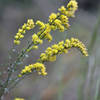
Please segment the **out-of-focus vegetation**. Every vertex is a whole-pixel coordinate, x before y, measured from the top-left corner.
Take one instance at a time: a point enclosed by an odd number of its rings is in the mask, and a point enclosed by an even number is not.
[[[28,3],[30,4],[32,1],[33,0],[8,0],[10,1],[6,0],[0,0],[0,4],[7,5],[17,3],[24,5]]]

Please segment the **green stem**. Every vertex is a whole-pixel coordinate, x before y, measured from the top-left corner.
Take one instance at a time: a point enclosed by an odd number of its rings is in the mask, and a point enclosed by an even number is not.
[[[90,96],[91,98],[90,93],[93,81],[92,79],[93,77],[96,65],[92,65],[95,67],[89,68],[92,66],[87,67],[89,63],[90,59],[90,57],[89,57],[87,61],[86,60],[86,64],[85,67],[86,65],[85,69],[86,69],[84,72],[82,76],[84,79],[84,80],[81,87],[81,92],[80,92],[81,94],[81,98],[78,100],[83,100],[84,97],[86,97],[87,100],[91,100]],[[96,40],[97,37],[100,24],[100,15],[94,28],[94,29],[91,39],[90,43],[88,47],[89,56],[90,55],[91,56],[93,50]],[[83,96],[83,92],[82,91],[84,90],[83,87],[84,89],[84,84],[86,81],[87,74],[89,74],[88,70],[91,70],[90,74],[91,73],[92,73],[89,78],[89,82],[85,87],[86,94],[84,95],[86,96]],[[82,59],[82,61],[83,61],[83,60]]]
[[[1,98],[5,91],[5,87],[6,89],[9,83],[9,81],[13,71],[16,67],[18,62],[20,62],[24,55],[27,51],[27,49],[28,49],[32,46],[33,42],[31,42],[25,50],[21,52],[19,56],[18,56],[16,61],[12,64],[10,64],[11,66],[11,68],[8,72],[8,77],[4,84],[0,90],[0,98]]]
[[[96,39],[97,37],[100,24],[100,15],[99,18],[95,27],[94,30],[90,44],[88,49],[89,49],[90,56],[91,56],[94,46],[96,42]],[[95,70],[96,66],[95,62],[92,68],[91,65],[89,68],[91,71],[92,74],[90,76],[90,82],[88,83],[90,83],[88,87],[89,89],[88,93],[89,92],[88,100],[91,100],[90,95],[91,88],[93,83],[93,77]],[[89,61],[88,62],[89,64]],[[90,67],[91,67],[91,68],[90,68]]]
[[[99,18],[95,26],[93,33],[92,38],[90,42],[90,44],[88,48],[88,51],[91,53],[95,44],[98,32],[100,25],[99,27],[100,23],[100,15]]]
[[[99,90],[100,83],[100,79],[98,79],[97,82],[96,86],[96,90],[94,100],[98,100]]]

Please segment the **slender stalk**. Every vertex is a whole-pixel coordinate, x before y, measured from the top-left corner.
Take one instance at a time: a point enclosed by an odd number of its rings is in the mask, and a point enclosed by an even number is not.
[[[92,80],[94,73],[96,65],[93,65],[93,67],[87,65],[89,64],[92,52],[97,38],[99,28],[100,24],[100,14],[99,17],[95,26],[93,32],[90,43],[88,47],[89,56],[90,56],[88,59],[88,60],[85,61],[86,65],[84,66],[86,66],[84,71],[82,75],[83,79],[83,83],[82,81],[80,88],[80,93],[81,97],[79,97],[79,100],[91,100],[90,97],[90,92],[93,80]],[[82,94],[84,94],[83,91],[84,89],[85,93],[85,95]],[[84,82],[85,84],[85,85],[84,87]],[[85,87],[85,91],[84,88]],[[89,79],[86,79],[87,78]],[[86,84],[85,82],[86,81]]]
[[[90,44],[88,50],[89,48],[90,58],[92,53],[97,37],[100,24],[100,15],[96,25],[95,26],[94,30]],[[90,95],[91,88],[93,83],[93,79],[92,81],[93,77],[95,71],[96,65],[94,60],[94,65],[91,66],[91,64],[88,68],[89,71],[90,69],[90,73],[87,74],[90,74],[89,81],[88,85],[87,83],[88,87],[88,93],[89,97],[88,95],[88,100],[91,100]],[[91,60],[89,57],[88,63],[88,65]],[[95,58],[94,59],[95,61]],[[93,66],[93,67],[92,68],[92,66]]]
[[[93,49],[97,38],[99,28],[100,24],[100,15],[95,26],[94,29],[91,39],[90,43],[88,47],[88,51],[90,56],[89,57],[87,61],[86,60],[86,64],[85,67],[86,65],[85,69],[86,69],[83,74],[82,76],[84,79],[83,84],[82,82],[83,85],[81,87],[81,91],[83,91],[83,89],[85,93],[83,97],[83,93],[81,93],[81,98],[78,100],[91,100],[90,96],[91,98],[90,93],[93,81],[92,79],[93,77],[96,65],[94,65],[93,64],[91,68],[91,65],[89,67],[88,65],[91,60],[90,60]],[[85,91],[83,88],[84,88],[84,82],[85,84]],[[95,64],[95,62],[93,63]],[[95,58],[91,57],[94,58],[92,60]]]
[[[98,100],[99,91],[100,85],[100,79],[98,79],[97,82],[96,86],[96,90],[94,100]]]
[[[0,90],[0,98],[1,98],[5,91],[5,87],[6,89],[9,83],[10,78],[12,74],[14,68],[15,70],[16,67],[18,62],[20,62],[24,55],[27,51],[27,49],[28,49],[32,46],[33,42],[31,42],[25,50],[21,52],[19,56],[18,56],[16,61],[12,64],[9,65],[11,65],[11,69],[8,71],[8,75],[7,79],[4,84]]]

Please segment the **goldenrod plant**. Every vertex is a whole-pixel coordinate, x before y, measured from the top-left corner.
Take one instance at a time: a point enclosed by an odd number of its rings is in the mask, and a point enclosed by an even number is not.
[[[63,32],[69,29],[70,25],[69,22],[69,18],[74,18],[75,16],[75,12],[76,12],[78,8],[78,3],[75,1],[77,0],[70,0],[68,4],[66,6],[62,6],[59,8],[57,13],[51,13],[50,15],[47,23],[41,22],[43,21],[37,20],[35,23],[33,19],[28,19],[27,22],[22,25],[23,26],[19,28],[18,31],[14,37],[14,44],[16,45],[20,45],[22,40],[24,41],[24,37],[26,33],[28,33],[29,30],[34,30],[37,26],[39,31],[37,32],[33,32],[31,42],[30,41],[26,48],[22,49],[21,53],[17,56],[15,61],[13,63],[9,64],[9,67],[7,73],[8,74],[7,78],[4,82],[3,84],[1,81],[0,86],[0,99],[5,94],[8,89],[8,91],[11,89],[21,80],[27,76],[27,75],[32,74],[35,70],[38,74],[39,75],[45,76],[48,74],[46,70],[45,64],[43,63],[48,62],[55,61],[57,56],[58,55],[65,54],[69,52],[71,48],[72,49],[75,48],[79,49],[84,56],[88,56],[88,54],[87,50],[85,46],[82,42],[77,39],[73,37],[71,39],[67,39],[58,43],[54,44],[46,49],[44,52],[45,53],[41,53],[39,59],[37,59],[37,62],[33,64],[26,65],[23,69],[23,66],[18,74],[17,72],[17,76],[12,78],[13,73],[16,72],[20,62],[22,62],[25,57],[26,54],[30,53],[30,51],[37,49],[39,49],[39,45],[42,45],[45,39],[49,41],[48,43],[52,41],[53,39],[51,32],[53,32],[53,33],[57,30],[61,32]],[[15,100],[25,100],[20,98],[19,98],[15,98]]]

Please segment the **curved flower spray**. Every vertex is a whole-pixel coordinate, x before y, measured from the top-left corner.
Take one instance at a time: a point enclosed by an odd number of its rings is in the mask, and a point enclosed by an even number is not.
[[[36,49],[38,48],[38,44],[42,44],[44,39],[47,39],[48,41],[52,41],[51,31],[59,30],[60,32],[64,32],[66,30],[70,27],[69,22],[69,18],[71,17],[75,17],[75,11],[77,10],[78,6],[76,0],[71,0],[66,7],[62,6],[59,9],[58,7],[58,12],[56,13],[51,13],[50,17],[49,15],[48,23],[45,24],[44,22],[40,21],[41,20],[36,21],[35,25],[39,26],[39,32],[33,34],[32,37],[32,41],[33,43],[31,47],[27,50],[28,52],[32,49]],[[70,38],[72,39],[66,39],[64,43],[64,41],[62,41],[57,44],[52,45],[52,46],[47,48],[45,51],[45,53],[43,53],[40,55],[40,59],[35,64],[31,64],[27,66],[25,66],[25,67],[18,76],[21,77],[23,76],[21,75],[24,75],[28,73],[32,73],[34,69],[35,70],[37,71],[39,75],[43,75],[43,76],[47,75],[46,69],[44,63],[44,62],[49,61],[54,61],[56,60],[56,56],[60,54],[67,53],[68,53],[69,50],[74,47],[79,49],[82,53],[84,56],[88,56],[88,54],[85,46],[82,42],[75,38]],[[33,26],[32,28],[34,28]]]

